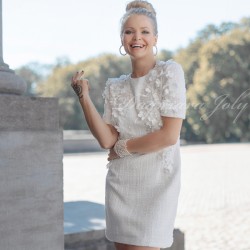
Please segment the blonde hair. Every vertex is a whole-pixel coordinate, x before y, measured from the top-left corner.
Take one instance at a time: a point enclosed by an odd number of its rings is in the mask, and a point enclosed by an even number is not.
[[[146,1],[139,0],[135,0],[127,4],[126,8],[126,12],[122,18],[121,21],[121,37],[124,30],[124,26],[129,17],[135,14],[140,15],[144,15],[150,18],[152,22],[154,30],[154,34],[156,35],[158,34],[158,30],[156,16],[156,12],[152,4]]]

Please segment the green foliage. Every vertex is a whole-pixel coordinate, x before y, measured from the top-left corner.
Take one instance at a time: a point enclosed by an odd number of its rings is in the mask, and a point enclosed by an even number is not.
[[[49,65],[40,64],[36,62],[32,62],[19,68],[15,71],[17,75],[18,75],[24,79],[27,84],[27,90],[26,95],[29,96],[34,96],[36,93],[36,89],[38,84],[44,80],[50,72],[52,67],[53,66]]]
[[[249,30],[235,29],[230,32],[216,39],[212,39],[201,47],[199,51],[199,67],[195,72],[192,85],[188,88],[188,104],[198,104],[199,108],[190,107],[187,116],[187,121],[191,126],[196,139],[204,141],[208,143],[214,142],[235,141],[248,141],[250,138],[250,117],[249,112],[250,90],[250,54],[246,52],[250,50],[250,34]]]
[[[175,60],[181,64],[185,73],[185,77],[187,86],[188,87],[193,84],[193,77],[195,72],[199,67],[199,59],[198,61],[199,49],[202,47],[203,43],[198,39],[196,40],[187,46],[187,48],[185,48],[178,50],[174,57]]]
[[[157,60],[166,61],[173,58],[173,52],[172,52],[168,50],[163,50],[159,51],[159,52],[157,56]]]
[[[185,72],[187,87],[187,101],[188,105],[187,114],[187,118],[183,124],[182,137],[189,141],[195,141],[211,143],[214,142],[248,141],[250,136],[248,131],[250,126],[248,89],[250,88],[249,69],[249,38],[250,18],[244,18],[238,23],[223,23],[219,26],[209,25],[199,32],[196,37],[188,46],[177,51],[173,58],[182,65]],[[242,99],[237,101],[238,97]]]

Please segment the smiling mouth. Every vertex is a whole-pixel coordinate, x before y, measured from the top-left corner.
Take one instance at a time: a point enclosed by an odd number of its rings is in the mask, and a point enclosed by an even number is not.
[[[132,48],[142,48],[146,45],[131,45]]]

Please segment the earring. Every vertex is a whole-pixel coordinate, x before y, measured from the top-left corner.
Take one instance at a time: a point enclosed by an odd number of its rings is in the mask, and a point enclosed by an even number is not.
[[[122,53],[121,48],[122,50],[123,45],[121,45],[119,49],[119,51],[122,56],[126,56],[128,54],[126,53]]]
[[[155,51],[154,55],[155,57],[158,53],[158,49],[156,45],[152,47],[155,47]]]

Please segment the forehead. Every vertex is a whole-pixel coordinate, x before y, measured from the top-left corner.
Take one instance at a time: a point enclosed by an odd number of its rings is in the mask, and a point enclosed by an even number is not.
[[[144,15],[141,15],[135,14],[131,16],[125,21],[124,28],[144,28],[146,27],[150,29],[153,29],[153,25],[151,19],[148,17]]]

